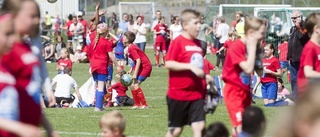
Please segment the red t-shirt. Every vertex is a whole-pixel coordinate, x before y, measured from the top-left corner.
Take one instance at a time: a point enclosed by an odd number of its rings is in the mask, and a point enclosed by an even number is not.
[[[232,39],[228,39],[224,44],[223,46],[226,50],[227,49],[232,45],[233,41]]]
[[[264,68],[268,69],[274,72],[277,72],[277,69],[280,69],[280,63],[278,59],[274,56],[269,59],[265,58],[263,60],[263,64]],[[270,74],[262,74],[264,75],[260,78],[261,82],[261,83],[276,82],[277,82],[277,77]]]
[[[187,101],[202,99],[205,97],[206,91],[206,84],[205,80],[196,76],[191,70],[179,71],[173,71],[169,70],[169,85],[167,93],[168,97],[176,100]],[[203,68],[204,60],[203,62],[202,50],[200,45],[200,41],[196,39],[192,40],[186,39],[181,35],[172,41],[171,40],[171,45],[169,48],[166,58],[167,61],[174,61],[182,63],[188,63],[193,64],[199,68]]]
[[[247,60],[246,55],[247,54],[246,47],[245,43],[243,43],[239,38],[237,41],[236,39],[228,49],[228,54],[226,54],[225,64],[224,65],[222,73],[222,79],[223,79],[225,83],[231,84],[238,87],[244,89],[242,90],[250,91],[250,87],[251,79],[250,74],[246,74],[240,67],[239,65],[242,61],[246,61]]]
[[[214,65],[213,65],[206,59],[204,59],[204,64],[203,69],[205,74],[210,74],[210,70],[214,70]]]
[[[278,48],[279,52],[280,50],[279,61],[287,61],[288,47],[288,42],[287,42],[280,44]]]
[[[308,82],[308,80],[305,76],[304,71],[304,67],[307,66],[312,66],[314,71],[320,72],[320,47],[309,40],[304,47],[301,56],[300,65],[297,77],[298,88],[300,92],[301,91],[304,89]]]
[[[164,30],[167,34],[168,32],[168,30],[166,25],[164,24],[159,24],[161,23],[157,24],[154,28],[154,30],[157,32],[161,32],[159,31]],[[157,34],[156,37],[156,42],[166,42],[165,36],[162,34]]]
[[[68,58],[64,59],[60,59],[58,62],[58,65],[61,66],[65,67],[64,68],[68,67],[68,68],[72,69],[72,61]]]
[[[15,121],[19,121],[19,105],[17,100],[19,100],[19,96],[17,91],[14,87],[16,81],[14,77],[5,69],[0,65],[0,110],[0,117],[6,119]],[[0,131],[0,136],[3,137],[8,137],[8,136],[12,137],[16,137],[18,135],[15,135],[7,131],[1,130]]]
[[[120,82],[118,82],[111,86],[111,88],[115,90],[117,90],[115,91],[119,94],[116,96],[120,97],[123,96],[127,96],[126,91],[129,89],[125,86],[122,86],[124,85]]]
[[[136,76],[140,76],[149,77],[150,75],[152,70],[152,66],[150,61],[146,54],[138,47],[134,44],[131,44],[128,49],[128,57],[132,59],[133,62],[134,60],[134,64],[137,64],[136,60],[138,59],[142,60],[141,61],[140,69],[138,71],[138,75]],[[135,69],[134,67],[133,69]]]
[[[69,30],[70,27],[73,22],[74,21],[70,20],[66,23],[67,29],[67,36],[72,36],[71,32]]]
[[[91,73],[96,72],[100,74],[108,74],[107,68],[107,64],[109,60],[108,52],[112,52],[112,49],[109,41],[106,39],[102,37],[100,37],[98,42],[94,49],[95,40],[91,43],[89,48],[90,54],[90,61]]]
[[[86,20],[83,19],[78,21],[83,25],[84,29],[83,37],[86,38],[87,30],[88,28],[88,24]]]
[[[9,53],[4,55],[1,62],[16,79],[16,83],[15,87],[19,94],[19,113],[20,119],[19,121],[24,123],[31,124],[38,127],[40,123],[42,113],[40,105],[41,84],[40,69],[40,63],[38,57],[32,53],[29,45],[25,43],[13,43],[13,47]]]

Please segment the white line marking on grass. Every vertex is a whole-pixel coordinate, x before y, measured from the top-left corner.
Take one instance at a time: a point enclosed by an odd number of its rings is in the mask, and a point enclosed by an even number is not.
[[[56,132],[61,135],[61,134],[72,135],[78,135],[93,136],[101,136],[101,133],[89,132],[72,132],[58,131],[54,131]],[[127,136],[130,137],[145,137],[147,136],[143,136],[137,135],[139,136]],[[43,130],[42,130],[42,132],[47,132]]]

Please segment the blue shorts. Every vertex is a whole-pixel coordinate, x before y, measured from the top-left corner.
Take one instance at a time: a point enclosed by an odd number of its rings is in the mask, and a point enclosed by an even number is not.
[[[281,61],[280,64],[281,69],[283,69],[288,68],[289,64],[288,61]]]
[[[141,75],[137,76],[137,80],[141,82],[145,81],[147,78],[148,77],[143,76],[139,76]]]
[[[117,53],[115,53],[115,56],[116,60],[124,60],[124,54],[119,53],[121,54]]]
[[[277,96],[277,91],[278,89],[277,82],[270,82],[268,83],[263,83],[261,87],[262,97],[263,99],[267,99],[272,100],[270,99],[276,100]]]
[[[95,71],[92,75],[92,76],[95,82],[96,81],[101,81],[105,82],[107,77],[107,75],[105,74],[100,74],[96,72]]]
[[[108,72],[106,80],[108,81],[112,81],[113,77],[113,66],[112,65],[108,65]]]

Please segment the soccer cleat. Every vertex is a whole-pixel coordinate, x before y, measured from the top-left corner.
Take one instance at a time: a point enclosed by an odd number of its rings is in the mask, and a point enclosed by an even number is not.
[[[136,109],[140,107],[138,106],[135,106],[131,107],[131,109]]]
[[[141,109],[148,109],[149,107],[144,105],[139,108]]]

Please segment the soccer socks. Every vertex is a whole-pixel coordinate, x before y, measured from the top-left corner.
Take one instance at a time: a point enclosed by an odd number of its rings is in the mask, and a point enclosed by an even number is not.
[[[141,88],[139,87],[136,91],[137,96],[140,103],[144,106],[148,106],[148,105],[145,98],[144,94]]]
[[[134,106],[140,106],[140,102],[137,96],[137,90],[132,90],[132,95],[134,102]]]
[[[96,108],[102,109],[103,102],[104,98],[104,93],[105,92],[96,90]]]
[[[159,65],[159,55],[160,54],[156,55],[156,65]]]

